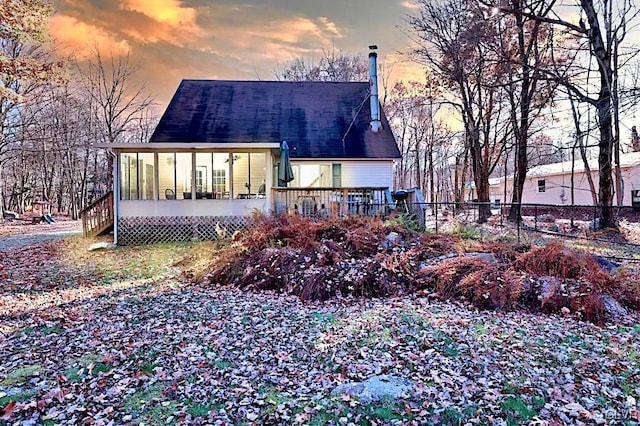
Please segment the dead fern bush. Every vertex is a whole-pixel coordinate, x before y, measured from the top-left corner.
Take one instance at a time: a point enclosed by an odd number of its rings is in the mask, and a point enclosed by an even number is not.
[[[630,271],[623,271],[615,275],[609,288],[612,296],[624,306],[634,310],[640,310],[640,276],[629,272]]]
[[[542,247],[535,248],[528,252],[518,256],[515,264],[518,268],[538,276],[551,276],[563,279],[576,279],[588,277],[589,281],[595,284],[602,285],[606,285],[610,280],[609,276],[600,268],[597,262],[592,256],[580,251],[570,250],[563,245],[555,242]]]
[[[455,299],[464,296],[464,291],[459,284],[466,277],[487,267],[487,263],[479,259],[471,257],[457,257],[446,259],[434,266],[423,269],[420,274],[426,285],[432,288],[437,293],[440,298],[447,300]]]
[[[525,305],[522,303],[529,299],[529,294],[531,291],[531,287],[527,281],[523,279],[518,279],[513,270],[505,270],[503,266],[495,265],[486,265],[486,267],[480,270],[471,273],[462,279],[459,284],[459,288],[464,297],[475,306],[481,309],[491,309],[514,310]]]
[[[200,282],[232,286],[248,291],[268,290],[295,295],[304,300],[324,300],[343,297],[372,298],[427,291],[445,300],[466,300],[481,309],[515,310],[519,309],[556,314],[570,312],[579,314],[582,319],[599,323],[607,315],[604,295],[609,295],[623,305],[636,310],[640,308],[640,285],[637,275],[623,274],[613,277],[601,269],[593,257],[585,253],[572,250],[556,243],[521,253],[500,242],[465,241],[450,235],[420,234],[402,227],[393,221],[384,222],[377,218],[350,217],[315,221],[299,216],[285,215],[274,217],[256,214],[247,232],[240,233],[214,253],[208,264],[209,271]],[[489,253],[493,256],[465,256],[465,253]],[[389,238],[391,231],[399,234]]]

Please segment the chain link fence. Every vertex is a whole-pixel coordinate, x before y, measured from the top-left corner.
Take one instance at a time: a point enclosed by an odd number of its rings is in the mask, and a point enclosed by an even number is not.
[[[625,260],[640,261],[640,208],[627,206],[619,207],[609,207],[616,221],[620,225],[619,230],[602,230],[600,224],[600,214],[603,206],[583,205],[557,205],[524,203],[520,204],[521,214],[515,221],[509,221],[510,209],[518,204],[504,203],[500,204],[471,202],[461,203],[448,202],[420,203],[413,202],[405,206],[396,206],[397,213],[408,212],[426,231],[438,233],[458,232],[461,227],[471,227],[477,224],[481,206],[488,206],[492,214],[487,221],[488,229],[511,229],[519,244],[525,235],[537,234],[567,240],[585,240],[595,246],[606,248],[610,246],[623,247],[637,253]],[[622,259],[625,256],[616,256]]]

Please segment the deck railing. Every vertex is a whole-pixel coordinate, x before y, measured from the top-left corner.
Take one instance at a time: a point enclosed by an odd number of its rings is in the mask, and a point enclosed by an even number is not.
[[[102,196],[81,212],[83,227],[83,232],[84,236],[95,236],[104,232],[114,225],[114,215],[113,192],[111,191]]]
[[[385,187],[362,187],[340,188],[331,187],[317,188],[299,188],[277,187],[272,189],[272,211],[278,214],[288,212],[310,217],[348,216],[352,215],[363,216],[387,216],[394,207],[389,188]]]

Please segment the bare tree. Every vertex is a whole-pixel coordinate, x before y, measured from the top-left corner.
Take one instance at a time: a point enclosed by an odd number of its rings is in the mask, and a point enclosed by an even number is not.
[[[124,142],[124,136],[130,126],[137,121],[142,113],[153,104],[153,99],[146,92],[144,85],[135,85],[133,81],[137,69],[130,62],[129,56],[111,57],[110,61],[105,64],[99,51],[96,47],[94,60],[89,61],[88,69],[85,73],[85,80],[86,92],[92,101],[94,112],[102,141],[108,143]],[[111,170],[113,158],[107,155],[107,169]],[[113,187],[112,174],[109,172],[107,187]]]
[[[555,85],[547,79],[542,69],[549,67],[551,61],[559,61],[558,56],[551,55],[554,42],[554,33],[550,24],[529,16],[548,16],[554,4],[554,0],[502,0],[498,2],[490,2],[479,0],[490,10],[492,24],[496,26],[496,39],[491,42],[495,44],[496,59],[502,65],[500,70],[508,79],[504,86],[510,106],[510,119],[513,130],[514,148],[514,175],[512,193],[512,204],[509,214],[509,219],[515,221],[520,217],[523,190],[528,168],[529,140],[532,134],[532,125],[540,116],[540,110],[553,99]]]
[[[428,197],[430,201],[436,200],[436,194],[440,192],[446,172],[451,172],[448,163],[453,138],[453,134],[438,115],[445,112],[441,100],[441,92],[439,86],[428,73],[426,81],[422,83],[413,81],[406,83],[398,82],[393,88],[385,105],[389,121],[398,142],[402,157],[395,170],[395,187],[419,187]]]
[[[598,194],[598,202],[600,206],[600,223],[602,227],[616,227],[612,209],[614,193],[614,159],[619,170],[619,90],[618,81],[620,69],[624,65],[620,62],[622,45],[629,29],[640,12],[631,0],[578,0],[578,4],[581,17],[577,25],[557,15],[542,16],[532,12],[527,14],[530,18],[558,26],[563,28],[585,42],[585,46],[580,52],[587,56],[583,63],[592,66],[598,77],[596,82],[590,79],[583,84],[579,81],[591,68],[584,69],[577,61],[573,73],[554,73],[550,77],[561,84],[580,102],[584,102],[592,106],[596,111],[599,135],[598,144],[599,183]],[[623,192],[620,173],[616,173],[620,183],[616,184],[619,195]]]
[[[441,85],[446,88],[453,98],[451,102],[459,109],[464,127],[465,145],[468,150],[479,209],[478,220],[481,224],[491,216],[489,193],[489,178],[504,152],[508,135],[508,128],[503,123],[507,121],[504,94],[500,89],[502,74],[491,54],[489,39],[495,39],[495,28],[489,25],[483,11],[477,3],[464,0],[449,0],[435,3],[428,0],[417,0],[417,15],[407,18],[411,33],[417,46],[413,51],[418,61],[428,66],[441,80]]]
[[[283,69],[274,71],[275,78],[278,80],[291,81],[325,81],[329,82],[352,81],[368,81],[368,64],[366,58],[358,55],[350,55],[337,51],[334,46],[331,50],[323,50],[323,56],[318,63],[302,58],[297,58],[285,64]]]

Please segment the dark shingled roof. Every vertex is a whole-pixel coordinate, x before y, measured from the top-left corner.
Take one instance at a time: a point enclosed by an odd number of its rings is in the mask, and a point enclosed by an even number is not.
[[[177,90],[151,138],[150,142],[225,143],[272,142],[288,141],[293,158],[400,158],[400,153],[384,113],[381,115],[383,130],[376,134],[369,130],[370,111],[368,83],[338,82],[283,82],[261,81],[183,80]]]

